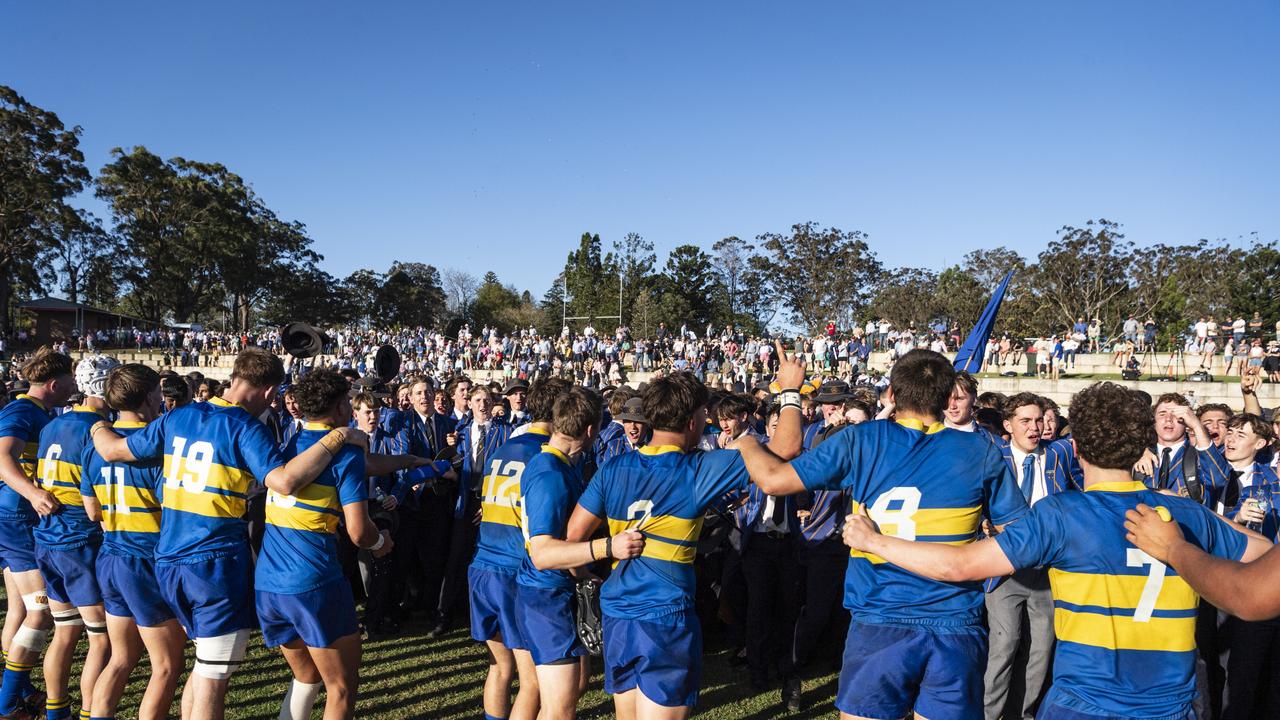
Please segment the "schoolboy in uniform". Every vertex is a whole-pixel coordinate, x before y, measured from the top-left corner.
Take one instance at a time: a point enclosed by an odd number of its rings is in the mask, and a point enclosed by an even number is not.
[[[357,446],[342,445],[322,474],[291,496],[268,490],[263,547],[255,571],[255,603],[266,646],[280,648],[294,675],[279,716],[287,720],[307,720],[322,682],[326,693],[326,718],[353,718],[361,644],[354,599],[337,557],[337,530],[341,519],[353,544],[381,558],[393,547],[389,530],[380,531],[369,516],[364,452]],[[352,414],[349,381],[332,370],[312,370],[293,386],[295,399],[306,422],[284,451],[289,458],[322,441],[333,428],[348,422]]]
[[[107,636],[111,649],[110,659],[94,684],[90,705],[93,718],[113,718],[131,673],[145,650],[151,669],[150,678],[138,709],[139,720],[161,720],[167,718],[182,668],[182,651],[187,638],[159,591],[153,563],[161,518],[160,495],[164,470],[159,460],[135,465],[106,463],[95,451],[89,454],[79,483],[87,518],[101,523],[103,541],[94,567],[105,610]],[[160,416],[163,399],[160,376],[148,366],[132,363],[111,370],[105,384],[106,405],[120,413],[112,428],[126,436],[136,432]]]
[[[951,545],[973,542],[984,514],[998,527],[1026,514],[1027,505],[994,443],[978,434],[943,428],[942,419],[956,383],[956,373],[948,359],[930,350],[912,350],[894,364],[886,400],[896,406],[896,420],[867,422],[843,430],[789,464],[779,461],[748,437],[738,442],[752,481],[772,495],[805,491],[847,489],[856,508],[867,507],[872,518],[901,537]],[[873,554],[855,551],[850,554],[845,583],[845,605],[852,614],[836,703],[844,718],[900,718],[913,711],[929,720],[978,720],[982,717],[983,675],[987,654],[987,635],[982,623],[983,595],[980,583],[943,583],[919,577]]]
[[[955,582],[1005,575],[1023,567],[1048,566],[1055,606],[1056,647],[1053,684],[1037,716],[1046,720],[1106,720],[1117,718],[1194,719],[1197,594],[1167,565],[1126,542],[1121,517],[1143,502],[1160,507],[1166,520],[1177,523],[1200,548],[1220,557],[1249,560],[1261,555],[1271,544],[1257,534],[1246,535],[1193,500],[1155,492],[1129,475],[1151,435],[1152,410],[1129,389],[1110,383],[1098,383],[1075,395],[1070,408],[1074,440],[1084,475],[1084,492],[1057,493],[1039,502],[1026,516],[1010,525],[993,539],[958,547],[910,541],[880,534],[864,512],[846,518],[845,541],[862,552],[871,552],[923,576]]]

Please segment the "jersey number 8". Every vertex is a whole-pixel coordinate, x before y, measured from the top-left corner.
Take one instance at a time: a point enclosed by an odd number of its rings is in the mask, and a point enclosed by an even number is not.
[[[916,524],[914,517],[921,504],[922,494],[916,487],[898,486],[880,495],[868,509],[868,515],[884,534],[910,541],[916,540]],[[890,509],[890,505],[895,502],[901,503],[896,509]],[[887,526],[892,526],[891,532]]]
[[[212,444],[206,441],[196,441],[187,446],[188,440],[182,437],[175,437],[169,465],[165,480],[165,488],[170,489],[180,488],[193,493],[202,493],[206,487],[213,462],[214,451]]]

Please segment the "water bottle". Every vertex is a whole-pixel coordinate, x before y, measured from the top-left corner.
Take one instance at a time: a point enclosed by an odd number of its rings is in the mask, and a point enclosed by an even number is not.
[[[1265,522],[1265,516],[1271,510],[1271,503],[1269,499],[1265,497],[1259,497],[1254,499],[1257,507],[1264,515],[1263,521],[1257,522],[1252,522],[1248,523],[1248,527],[1253,530],[1260,532]]]

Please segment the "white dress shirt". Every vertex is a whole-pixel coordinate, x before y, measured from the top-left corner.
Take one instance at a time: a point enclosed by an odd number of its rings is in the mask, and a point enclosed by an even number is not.
[[[1030,506],[1047,497],[1048,493],[1045,481],[1045,453],[1043,448],[1039,447],[1032,453],[1035,457],[1035,475]],[[1029,453],[1023,452],[1015,445],[1011,444],[1010,447],[1013,459],[1013,467],[1016,480],[1020,489],[1023,481],[1022,472],[1025,459]]]

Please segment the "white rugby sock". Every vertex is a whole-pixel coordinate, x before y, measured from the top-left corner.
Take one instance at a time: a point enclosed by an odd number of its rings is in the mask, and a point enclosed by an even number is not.
[[[323,687],[323,683],[307,684],[294,679],[285,695],[278,720],[309,720],[320,689]]]

